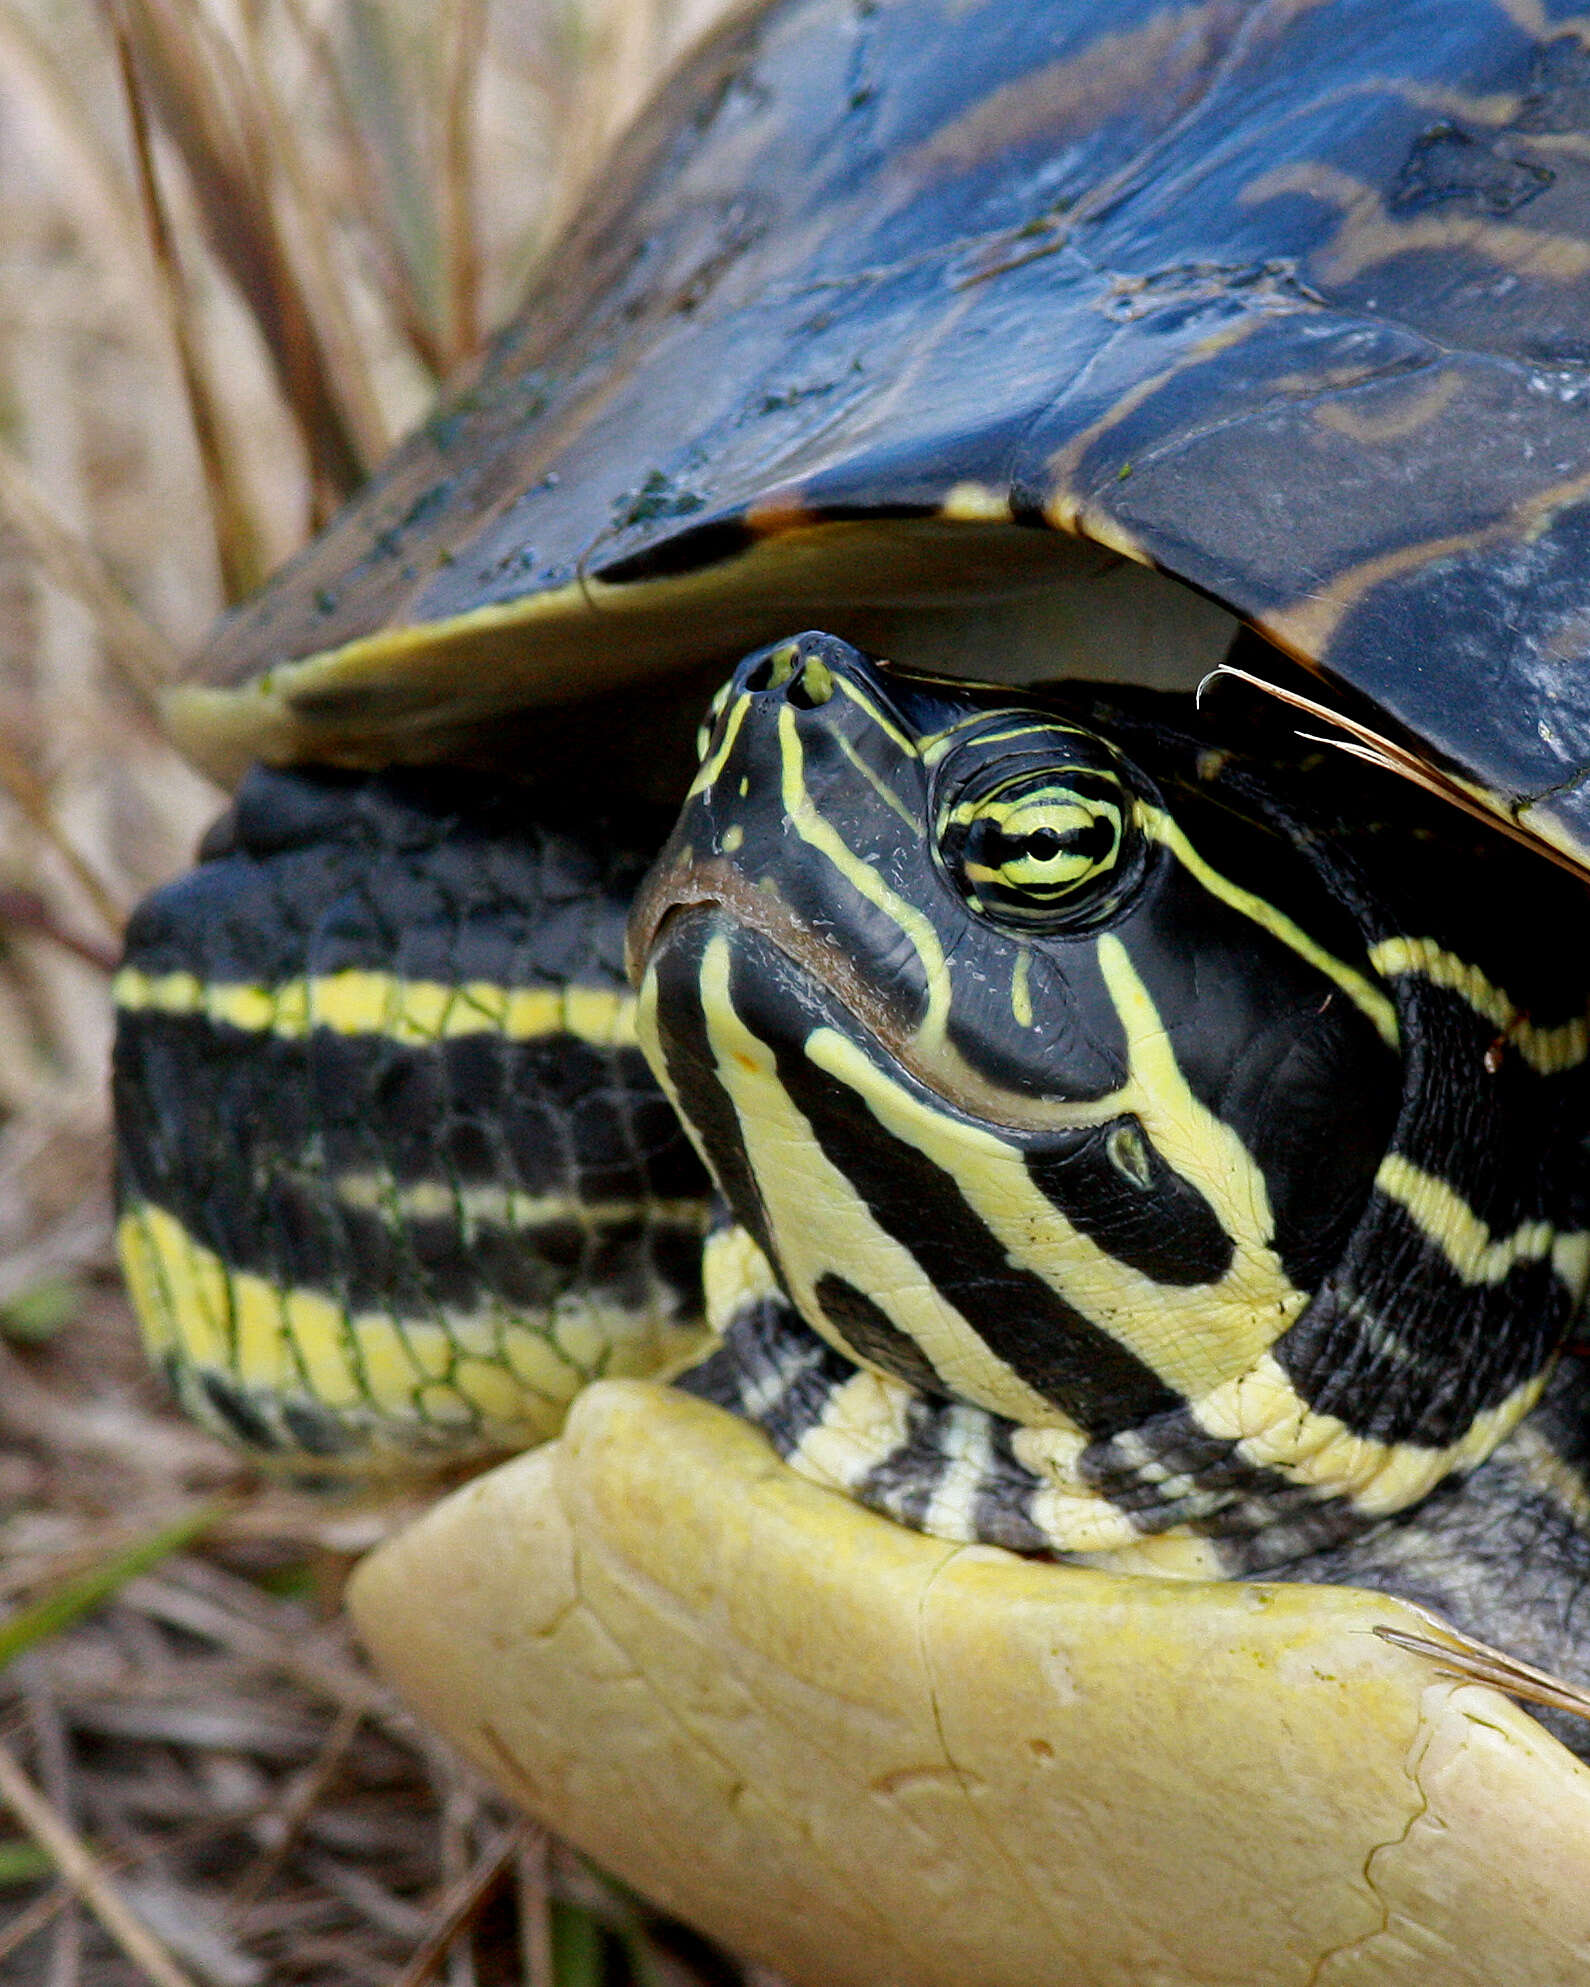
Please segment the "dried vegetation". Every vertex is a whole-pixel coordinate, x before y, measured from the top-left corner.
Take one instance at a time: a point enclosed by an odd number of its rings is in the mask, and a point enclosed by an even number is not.
[[[126,908],[181,864],[219,799],[159,737],[154,694],[217,611],[290,551],[362,477],[505,310],[604,149],[668,58],[721,8],[721,0],[441,0],[0,0],[0,1981],[63,1987],[270,1987],[270,1983],[680,1983],[747,1979],[511,1814],[404,1714],[363,1667],[336,1614],[345,1570],[403,1511],[336,1509],[248,1479],[226,1452],[173,1417],[142,1369],[110,1259],[105,1085],[109,977]]]

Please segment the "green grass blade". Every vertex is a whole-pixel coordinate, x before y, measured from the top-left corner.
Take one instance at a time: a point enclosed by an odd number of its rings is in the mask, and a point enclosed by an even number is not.
[[[42,1641],[68,1627],[113,1597],[126,1583],[188,1545],[228,1514],[232,1507],[226,1501],[212,1500],[127,1546],[98,1565],[63,1582],[0,1624],[0,1669]]]
[[[604,1964],[606,1941],[602,1927],[594,1916],[577,1904],[556,1898],[551,1905],[554,1987],[605,1987],[606,1971]]]
[[[33,1842],[16,1841],[0,1844],[0,1890],[31,1884],[54,1873],[56,1865],[47,1852]]]

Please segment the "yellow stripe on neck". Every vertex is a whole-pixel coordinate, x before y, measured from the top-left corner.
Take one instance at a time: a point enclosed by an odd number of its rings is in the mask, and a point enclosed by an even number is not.
[[[207,982],[184,970],[154,976],[126,966],[115,976],[114,999],[123,1011],[199,1017],[246,1032],[299,1040],[318,1027],[340,1035],[375,1034],[418,1046],[470,1034],[493,1033],[517,1041],[567,1034],[598,1048],[628,1047],[636,1043],[634,996],[629,990],[591,987],[515,988],[479,980],[449,984],[359,968],[270,984]]]
[[[641,1198],[589,1199],[573,1194],[531,1195],[507,1183],[495,1181],[464,1183],[437,1177],[401,1182],[384,1172],[336,1174],[326,1178],[327,1191],[344,1207],[385,1216],[393,1222],[451,1220],[467,1231],[486,1224],[525,1232],[552,1225],[577,1226],[594,1232],[632,1224],[691,1229],[704,1234],[711,1211],[706,1197],[655,1199]]]
[[[1423,1234],[1440,1250],[1457,1274],[1469,1285],[1493,1285],[1502,1282],[1516,1264],[1549,1259],[1560,1279],[1577,1298],[1583,1294],[1590,1263],[1590,1236],[1578,1230],[1560,1234],[1548,1220],[1525,1221],[1512,1234],[1497,1237],[1450,1184],[1420,1169],[1400,1154],[1387,1154],[1376,1174],[1377,1189],[1404,1209]]]
[[[1549,1076],[1579,1067],[1590,1053],[1590,1020],[1584,1015],[1551,1027],[1541,1027],[1526,1019],[1511,998],[1479,969],[1428,938],[1393,937],[1377,943],[1369,953],[1371,964],[1383,977],[1417,973],[1436,986],[1460,995],[1480,1017],[1487,1021],[1538,1075]]]
[[[151,1356],[171,1362],[179,1376],[211,1373],[241,1389],[266,1420],[278,1424],[283,1404],[307,1400],[324,1407],[373,1447],[397,1453],[451,1428],[481,1447],[521,1446],[554,1434],[571,1399],[587,1381],[600,1375],[646,1375],[702,1346],[702,1331],[671,1317],[668,1299],[631,1308],[594,1294],[536,1317],[484,1299],[480,1310],[411,1317],[378,1310],[351,1312],[329,1291],[279,1286],[258,1273],[230,1266],[164,1209],[141,1202],[121,1214],[116,1239],[126,1279]],[[364,1450],[353,1451],[349,1466],[369,1464]],[[294,1444],[290,1430],[281,1433],[284,1451]]]
[[[1215,898],[1253,921],[1340,987],[1373,1025],[1389,1047],[1398,1049],[1400,1037],[1395,1009],[1390,999],[1365,975],[1321,946],[1302,927],[1265,899],[1235,883],[1214,869],[1197,851],[1173,817],[1158,807],[1139,805],[1138,820],[1145,833],[1171,851],[1195,879]]]
[[[1234,1442],[1247,1462],[1277,1471],[1293,1483],[1346,1498],[1359,1513],[1378,1517],[1398,1512],[1419,1501],[1453,1471],[1467,1471],[1482,1462],[1538,1401],[1548,1374],[1543,1370],[1520,1384],[1499,1404],[1478,1414],[1455,1442],[1438,1448],[1408,1441],[1391,1443],[1358,1434],[1337,1418],[1310,1408],[1274,1357],[1265,1354],[1254,1369],[1191,1404],[1194,1419],[1209,1435]]]

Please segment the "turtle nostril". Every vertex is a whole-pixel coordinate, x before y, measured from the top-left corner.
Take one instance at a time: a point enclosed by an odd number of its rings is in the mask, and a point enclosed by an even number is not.
[[[741,680],[742,687],[746,692],[756,693],[784,687],[798,671],[801,658],[798,644],[790,640],[769,650],[750,666]]]
[[[786,692],[787,700],[798,709],[810,710],[825,704],[833,694],[834,682],[831,670],[816,656],[806,658],[793,675]]]
[[[789,702],[798,709],[809,710],[826,703],[834,693],[834,678],[831,668],[815,654],[804,651],[799,640],[791,640],[774,647],[747,665],[738,680],[740,689],[751,694],[782,690]]]

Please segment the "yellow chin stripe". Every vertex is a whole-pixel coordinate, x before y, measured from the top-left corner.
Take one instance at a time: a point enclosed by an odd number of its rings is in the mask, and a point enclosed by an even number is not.
[[[1303,1401],[1278,1363],[1267,1355],[1249,1372],[1190,1405],[1195,1420],[1210,1435],[1236,1443],[1245,1461],[1277,1471],[1293,1483],[1317,1487],[1323,1495],[1346,1497],[1365,1516],[1387,1516],[1417,1502],[1450,1473],[1466,1471],[1482,1461],[1538,1401],[1550,1369],[1531,1376],[1498,1405],[1477,1415],[1457,1442],[1440,1449],[1411,1443],[1386,1443],[1354,1433],[1336,1417],[1313,1410]]]
[[[636,1042],[634,996],[626,990],[572,986],[551,989],[510,988],[479,980],[455,984],[405,979],[391,973],[354,969],[267,985],[204,981],[185,971],[151,976],[129,966],[117,974],[113,989],[116,1005],[126,1011],[198,1016],[246,1032],[300,1039],[319,1027],[341,1035],[377,1034],[419,1046],[452,1037],[488,1032],[518,1041],[565,1034],[602,1048],[630,1047]]]

